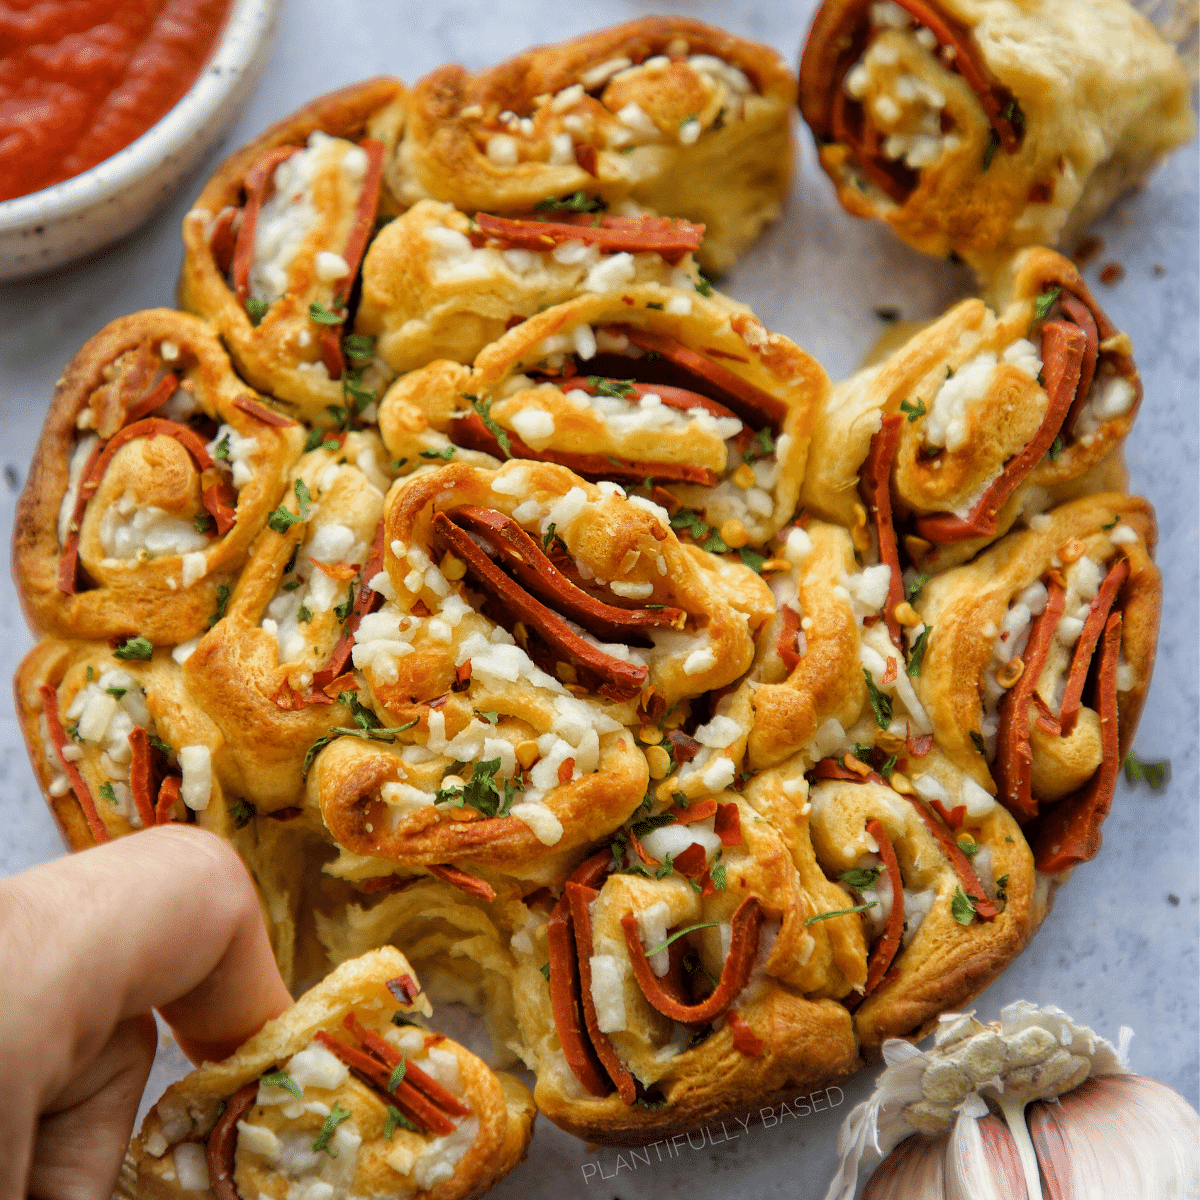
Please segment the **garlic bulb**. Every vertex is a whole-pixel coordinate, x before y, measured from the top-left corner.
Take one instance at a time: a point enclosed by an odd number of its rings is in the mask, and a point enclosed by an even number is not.
[[[985,1026],[968,1013],[942,1016],[931,1050],[923,1052],[907,1042],[891,1039],[883,1048],[886,1066],[871,1097],[851,1111],[839,1134],[840,1167],[825,1200],[853,1200],[862,1167],[887,1156],[866,1187],[862,1200],[1111,1200],[1200,1200],[1199,1118],[1189,1104],[1169,1087],[1128,1073],[1126,1050],[1133,1031],[1123,1027],[1116,1047],[1056,1008],[1020,1001],[1005,1007],[998,1022]]]

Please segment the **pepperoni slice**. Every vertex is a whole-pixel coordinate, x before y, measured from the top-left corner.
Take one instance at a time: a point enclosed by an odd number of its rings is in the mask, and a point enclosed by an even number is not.
[[[218,1200],[241,1200],[234,1179],[237,1138],[237,1123],[255,1103],[259,1085],[257,1079],[242,1086],[226,1103],[225,1109],[210,1134],[206,1149],[206,1159],[211,1186]]]
[[[1128,559],[1120,558],[1109,570],[1096,597],[1091,603],[1088,615],[1074,649],[1059,715],[1059,726],[1062,737],[1069,735],[1075,726],[1080,708],[1082,694],[1094,652],[1119,591],[1130,573]]]
[[[868,971],[863,994],[864,998],[872,993],[881,983],[899,950],[905,921],[903,882],[895,851],[881,822],[875,818],[866,823],[867,833],[876,840],[888,879],[892,888],[892,903],[883,933],[876,941],[870,952],[868,963]]]
[[[894,610],[905,598],[892,512],[890,492],[891,470],[898,448],[903,419],[902,413],[884,415],[880,430],[873,435],[867,457],[860,471],[859,487],[877,534],[879,560],[891,569],[884,619],[893,643],[899,649],[903,649],[899,621]]]
[[[685,255],[698,249],[705,230],[705,225],[674,218],[647,216],[626,217],[609,215],[577,214],[557,216],[553,221],[536,218],[503,218],[480,212],[473,218],[483,238],[503,243],[502,248],[519,248],[540,251],[550,250],[568,241],[578,240],[597,247],[602,253],[657,253],[672,264],[678,263]]]
[[[59,713],[57,693],[54,687],[48,684],[41,684],[38,690],[42,699],[47,731],[58,758],[60,766],[66,775],[79,802],[90,830],[97,844],[112,840],[97,811],[94,799],[76,764],[66,759],[63,752],[68,740],[62,726]]]

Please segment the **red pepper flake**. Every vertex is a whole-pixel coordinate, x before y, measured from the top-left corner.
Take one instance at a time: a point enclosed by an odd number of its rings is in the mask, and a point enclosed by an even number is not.
[[[310,561],[327,576],[337,581],[344,582],[354,578],[358,571],[356,565],[341,562],[332,564],[325,563],[310,556]]]
[[[694,879],[698,879],[708,871],[707,854],[703,846],[694,842],[672,860],[672,865],[675,870],[686,877]]]
[[[420,993],[421,989],[412,976],[406,974],[386,981],[385,985],[396,1000],[403,1005],[411,1006]]]
[[[776,645],[776,649],[786,671],[790,674],[800,662],[797,636],[800,629],[801,618],[799,612],[789,605],[783,607],[781,627]]]
[[[743,839],[739,806],[735,803],[726,803],[717,806],[714,830],[720,838],[723,846],[729,847],[743,845]]]
[[[471,660],[469,659],[455,669],[455,681],[451,688],[453,692],[462,692],[468,690],[472,674],[472,667]]]
[[[1101,271],[1099,275],[1100,281],[1106,285],[1112,286],[1123,280],[1126,274],[1126,270],[1123,265],[1114,261],[1106,265]]]
[[[880,683],[885,685],[895,681],[897,674],[897,660],[895,656],[888,656],[885,671]]]
[[[689,762],[697,755],[702,747],[698,741],[680,730],[671,730],[666,736],[666,740],[672,745],[674,763],[680,765]]]
[[[932,733],[913,737],[910,728],[906,728],[906,747],[914,757],[921,758],[927,755],[932,748],[933,740]]]
[[[571,781],[575,766],[575,761],[573,757],[567,757],[560,765],[558,769],[558,781],[560,785],[565,785]]]
[[[595,147],[589,144],[575,144],[574,149],[574,155],[577,165],[594,178],[598,174],[597,165],[597,152]]]
[[[731,1032],[734,1048],[744,1056],[754,1058],[761,1054],[765,1045],[764,1041],[756,1035],[751,1025],[735,1010],[730,1010],[726,1017],[726,1022]]]

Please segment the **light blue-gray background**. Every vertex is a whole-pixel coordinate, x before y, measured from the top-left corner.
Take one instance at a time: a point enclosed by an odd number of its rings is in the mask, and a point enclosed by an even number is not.
[[[1120,787],[1099,858],[1079,869],[1031,946],[976,1003],[985,1020],[1014,998],[1056,1004],[1111,1038],[1122,1023],[1134,1027],[1133,1069],[1168,1082],[1197,1103],[1197,740],[1197,379],[1197,149],[1194,141],[1154,176],[1145,190],[1122,200],[1097,229],[1108,245],[1086,274],[1115,323],[1133,336],[1147,397],[1126,449],[1134,487],[1158,509],[1165,600],[1158,663],[1136,747],[1141,758],[1171,760],[1174,780],[1164,795]],[[568,4],[539,0],[405,4],[374,0],[285,0],[273,56],[225,146],[232,149],[318,93],[379,73],[394,73],[410,81],[447,60],[479,68],[533,44],[665,10],[628,0]],[[801,127],[801,170],[785,215],[726,281],[725,287],[818,358],[835,380],[852,370],[881,330],[872,309],[896,306],[907,319],[931,315],[970,288],[968,275],[903,248],[883,228],[853,220],[839,209]],[[0,288],[0,392],[5,434],[0,449],[0,524],[8,528],[54,381],[77,348],[107,321],[135,309],[172,304],[180,258],[179,225],[217,153],[164,211],[130,238],[90,261],[36,280]],[[528,1160],[493,1195],[527,1200],[578,1195],[606,1198],[742,1196],[820,1200],[834,1166],[836,1129],[850,1105],[869,1093],[873,1072],[865,1072],[834,1111],[749,1129],[736,1142],[680,1152],[602,1183],[597,1174],[585,1185],[579,1164],[598,1161],[610,1177],[619,1164],[614,1150],[592,1152],[542,1120]],[[13,714],[0,711],[0,823],[7,832],[0,869],[15,872],[61,852],[58,836],[31,773]],[[676,9],[764,41],[795,59],[816,0],[788,3],[700,0]],[[31,644],[9,577],[0,580],[0,675],[9,675]],[[1115,259],[1128,273],[1116,287],[1097,283],[1099,267]],[[151,1083],[161,1091],[165,1070]]]

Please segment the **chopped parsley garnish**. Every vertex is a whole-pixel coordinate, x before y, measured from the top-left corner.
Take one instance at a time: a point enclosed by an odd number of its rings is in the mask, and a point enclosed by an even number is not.
[[[396,1066],[389,1078],[388,1085],[388,1091],[394,1093],[397,1088],[404,1078],[407,1064],[407,1060],[401,1057],[401,1061]]]
[[[1049,458],[1052,462],[1056,462],[1060,456],[1064,447],[1062,436],[1059,433],[1055,438],[1050,447],[1048,453]]]
[[[306,753],[302,773],[307,774],[317,753],[325,746],[340,736],[353,736],[368,740],[394,743],[396,735],[417,725],[419,720],[415,719],[399,727],[382,727],[372,711],[359,703],[356,692],[344,691],[339,694],[338,701],[350,709],[355,725],[351,727],[333,727],[328,733],[315,741]]]
[[[110,781],[106,781],[99,786],[99,794],[111,804],[115,806],[118,802],[114,792],[113,786]]]
[[[870,703],[877,725],[882,729],[888,729],[891,723],[893,710],[893,699],[877,687],[869,671],[864,666],[862,670],[867,685]]]
[[[986,747],[983,736],[979,731],[970,730],[970,737],[976,749],[980,755],[986,755]]]
[[[342,338],[342,349],[346,357],[354,359],[370,359],[374,352],[375,338],[368,335],[353,333]]]
[[[760,553],[747,547],[743,547],[738,552],[742,563],[757,573],[761,574],[763,566],[768,560],[767,556]]]
[[[1035,302],[1035,321],[1044,320],[1059,297],[1062,290],[1060,286],[1039,294]]]
[[[286,1090],[298,1099],[303,1099],[303,1090],[290,1076],[286,1071],[281,1070],[262,1076],[259,1081],[260,1084]]]
[[[292,580],[282,583],[281,590],[285,592],[290,592],[295,590],[302,586],[303,581],[299,579]]]
[[[217,460],[228,461],[230,453],[229,434],[227,433],[220,438],[214,449],[214,456]]]
[[[925,585],[930,580],[930,575],[921,571],[916,577],[904,585],[905,597],[910,604],[919,596]]]
[[[973,922],[976,914],[975,903],[979,898],[966,894],[959,885],[955,891],[951,904],[952,917],[961,925],[968,926]]]
[[[709,527],[703,520],[698,513],[691,509],[681,508],[670,519],[671,527],[675,530],[686,530],[697,541],[708,533]]]
[[[389,1105],[387,1109],[388,1115],[384,1130],[384,1139],[389,1140],[398,1126],[415,1132],[416,1128],[395,1106]]]
[[[956,842],[960,849],[966,857],[971,858],[979,851],[979,845],[972,838],[967,838]]]
[[[453,457],[456,448],[453,446],[448,446],[438,450],[424,450],[420,451],[420,457],[427,459],[437,459],[448,460]]]
[[[257,327],[269,309],[269,301],[247,297],[244,303],[245,310],[253,327]]]
[[[173,748],[154,734],[149,734],[149,739],[150,745],[164,755],[168,756],[173,753]]]
[[[339,314],[330,310],[317,301],[313,301],[309,306],[308,315],[311,320],[319,324],[332,326],[342,324],[345,318],[345,313]]]
[[[499,717],[498,711],[486,711],[474,710],[476,715],[494,726],[497,724]]]
[[[294,483],[294,491],[298,501],[298,511],[295,515],[282,504],[268,516],[268,525],[274,531],[283,535],[294,524],[305,521],[310,517],[312,497],[309,489],[302,479],[297,478]]]
[[[726,871],[726,866],[721,860],[723,856],[723,849],[719,849],[717,855],[709,871],[709,876],[715,888],[720,891],[725,891],[727,886]]]
[[[696,291],[706,298],[710,297],[714,294],[714,290],[710,281],[701,273],[699,273],[699,279],[694,286]]]
[[[1165,789],[1171,778],[1171,765],[1169,761],[1151,762],[1143,762],[1129,752],[1124,761],[1123,768],[1127,782],[1132,786],[1145,782],[1152,791],[1159,791]]]
[[[302,604],[297,611],[297,619],[298,623],[311,624],[313,617],[312,611]]]
[[[315,450],[323,441],[326,435],[324,431],[318,428],[314,428],[309,432],[304,448],[306,453]]]
[[[495,437],[506,459],[512,459],[511,440],[509,434],[491,417],[491,409],[494,401],[491,397],[482,402],[477,396],[462,393],[462,397],[470,401],[475,411],[485,426]]]
[[[591,375],[587,377],[587,385],[596,390],[598,395],[620,398],[628,398],[636,395],[635,380],[617,380]]]
[[[708,537],[703,543],[701,548],[707,552],[714,553],[723,553],[728,552],[730,548],[721,537],[719,533],[716,529],[712,529]]]
[[[927,648],[928,640],[932,626],[925,626],[910,646],[906,670],[909,677],[920,677],[923,659]]]
[[[539,969],[548,983],[550,977],[550,963],[548,961]]]
[[[340,1103],[336,1102],[326,1119],[318,1136],[311,1149],[315,1153],[324,1151],[332,1157],[337,1157],[337,1151],[330,1148],[329,1144],[338,1125],[351,1117],[351,1110],[344,1108]]]
[[[1012,98],[1002,114],[1005,119],[1009,121],[1018,133],[1024,129],[1025,121],[1025,116],[1016,98]]]
[[[124,661],[135,660],[149,661],[153,654],[153,645],[146,637],[139,635],[127,639],[113,651],[113,656]]]
[[[347,596],[345,600],[334,608],[335,615],[341,624],[347,622],[354,607],[354,588],[352,583],[348,585]]]
[[[216,598],[217,603],[215,612],[210,616],[206,628],[211,629],[216,623],[224,617],[230,596],[230,588],[226,583],[218,586]]]
[[[540,201],[534,205],[534,212],[559,212],[582,213],[602,212],[607,208],[607,204],[602,198],[589,195],[582,189],[562,198],[551,198]]]
[[[915,404],[903,399],[900,404],[900,410],[907,415],[907,419],[909,423],[913,423],[926,413],[927,409],[923,400],[919,396]]]
[[[556,523],[551,522],[548,527],[543,537],[543,550],[548,553],[551,549],[553,544],[557,542],[566,551],[566,545],[556,533]]]
[[[213,519],[207,510],[198,514],[193,521],[193,529],[198,533],[208,533],[213,527]]]
[[[882,873],[882,868],[855,868],[844,872],[840,876],[841,881],[860,891],[873,888]]]
[[[985,174],[989,169],[996,151],[1000,144],[999,136],[995,129],[993,128],[989,130],[989,140],[984,152],[982,160],[982,170]]]
[[[672,943],[685,935],[705,928],[716,927],[719,922],[711,921],[691,925],[677,931],[660,944],[650,949],[645,950],[646,957],[649,958],[669,947]]]
[[[93,667],[89,665],[86,670],[86,680],[90,682],[95,678],[95,671]]]
[[[257,814],[255,806],[243,798],[239,798],[230,810],[230,816],[233,821],[235,828],[240,830],[256,818]]]
[[[755,436],[748,447],[743,453],[743,461],[748,464],[759,458],[768,456],[776,452],[776,444],[771,435],[769,427],[764,427]]]
[[[849,908],[819,913],[805,920],[805,926],[834,917],[862,912],[878,905],[880,901],[873,901]]]
[[[887,758],[879,769],[880,774],[886,781],[890,782],[894,773],[897,761],[897,755],[894,753]]]
[[[1116,527],[1119,521],[1118,517],[1114,516],[1111,521],[1101,526],[1102,530],[1108,531]]]
[[[471,806],[488,818],[508,816],[517,793],[524,791],[524,783],[519,779],[495,779],[501,767],[501,758],[473,763],[471,778],[461,787],[442,788],[436,793],[435,803],[444,803],[454,807]]]
[[[996,880],[996,901],[998,912],[1003,912],[1007,904],[1007,894],[1006,889],[1009,877],[1007,873]],[[1011,838],[1005,839],[1011,841]]]
[[[118,700],[122,699],[128,689],[122,687],[110,686],[105,689],[106,693],[114,697]]]

